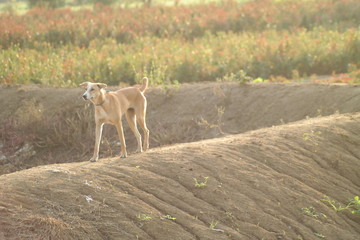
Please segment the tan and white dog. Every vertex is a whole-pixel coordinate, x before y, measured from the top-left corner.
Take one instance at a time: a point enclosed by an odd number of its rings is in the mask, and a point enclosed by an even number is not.
[[[115,125],[120,139],[121,147],[121,153],[120,157],[125,158],[127,155],[126,147],[122,123],[122,116],[125,114],[127,121],[137,140],[138,147],[137,148],[137,152],[141,152],[147,150],[149,147],[149,131],[145,122],[147,102],[144,93],[148,86],[148,78],[144,77],[141,88],[133,87],[124,88],[113,92],[108,92],[104,89],[108,86],[102,83],[97,83],[85,82],[79,85],[86,88],[86,90],[82,97],[86,100],[90,100],[94,104],[95,110],[95,120],[96,124],[94,153],[90,161],[97,161],[99,157],[99,149],[103,127],[104,123]],[[136,122],[138,122],[144,133],[144,144],[142,147],[141,135],[138,130]]]

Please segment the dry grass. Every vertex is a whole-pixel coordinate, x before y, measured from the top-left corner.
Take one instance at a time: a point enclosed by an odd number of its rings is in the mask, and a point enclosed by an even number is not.
[[[15,113],[15,117],[16,125],[20,127],[21,128],[29,128],[34,126],[39,122],[43,121],[43,116],[44,108],[42,104],[38,102],[33,98],[34,99],[27,99],[22,101],[21,106],[21,107],[17,109]]]
[[[19,235],[24,239],[28,239],[33,238],[34,234],[33,233],[36,232],[38,236],[38,239],[66,239],[66,236],[64,236],[65,230],[70,229],[70,226],[62,221],[61,220],[49,217],[33,216],[29,216],[29,217],[21,220],[22,224],[26,227],[24,228],[25,232]],[[28,235],[26,232],[32,232]]]
[[[191,142],[197,140],[201,135],[201,130],[198,124],[193,120],[189,120],[187,124],[173,124],[159,123],[152,128],[152,131],[150,136],[151,142],[153,142],[158,146],[182,142]]]
[[[206,120],[203,118],[202,117],[198,123],[199,126],[203,127],[207,130],[215,129],[220,133],[217,133],[222,135],[225,134],[225,133],[222,128],[223,124],[224,126],[223,120],[223,116],[225,112],[225,107],[221,106],[216,106],[217,114],[215,121],[212,123],[207,120]]]

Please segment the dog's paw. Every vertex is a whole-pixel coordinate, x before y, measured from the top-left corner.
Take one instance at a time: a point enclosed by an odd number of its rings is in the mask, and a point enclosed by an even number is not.
[[[149,145],[144,145],[143,147],[143,151],[147,151],[149,149]]]
[[[93,162],[97,162],[98,160],[98,158],[97,157],[93,157],[88,161]]]
[[[122,155],[121,153],[120,158],[126,158],[127,157],[127,153],[123,154]]]

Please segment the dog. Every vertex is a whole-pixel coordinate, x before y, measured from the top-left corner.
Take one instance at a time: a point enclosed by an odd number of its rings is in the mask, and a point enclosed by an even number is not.
[[[137,148],[137,152],[141,153],[149,148],[149,132],[145,121],[146,115],[147,101],[144,94],[148,86],[148,78],[144,77],[143,82],[141,87],[130,87],[111,92],[108,92],[104,89],[108,86],[103,83],[97,83],[85,82],[80,84],[81,87],[86,87],[86,91],[82,96],[84,100],[89,100],[93,103],[95,110],[95,121],[96,125],[95,136],[95,144],[93,156],[90,161],[94,162],[98,160],[99,156],[99,149],[102,133],[103,126],[105,123],[115,125],[118,133],[121,145],[121,153],[120,157],[123,158],[127,157],[127,152],[122,123],[122,116],[125,114],[127,121],[137,140],[138,147]],[[138,131],[137,124],[138,122],[144,133],[144,143],[142,147],[141,135]]]

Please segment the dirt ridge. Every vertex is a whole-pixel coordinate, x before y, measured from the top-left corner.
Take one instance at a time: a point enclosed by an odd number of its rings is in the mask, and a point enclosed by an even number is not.
[[[227,134],[236,134],[258,129],[289,123],[307,118],[337,114],[360,112],[360,90],[359,85],[295,83],[284,84],[276,83],[248,84],[239,84],[232,82],[211,82],[213,83],[183,84],[179,87],[170,86],[165,90],[159,87],[150,87],[146,94],[148,100],[147,123],[150,130],[150,146],[154,147],[221,137]],[[57,88],[45,86],[10,86],[0,85],[0,102],[6,102],[0,113],[0,134],[3,139],[0,149],[0,174],[13,172],[40,165],[65,162],[83,161],[86,156],[90,159],[93,145],[94,134],[93,106],[80,98],[84,90],[80,88]],[[100,157],[111,157],[119,154],[119,147],[118,138],[112,126],[104,126],[104,140],[100,150]],[[136,140],[124,120],[125,136],[129,152],[136,151]],[[110,87],[112,91],[119,87]]]
[[[321,200],[327,196],[342,204],[360,192],[360,160],[360,113],[348,113],[310,119],[292,123],[219,138],[156,148],[142,154],[132,155],[126,159],[106,158],[96,163],[84,162],[42,166],[6,175],[0,176],[0,235],[10,239],[63,239],[316,239],[323,235],[327,239],[340,239],[357,240],[360,234],[360,216],[352,214],[348,211],[336,212]],[[194,177],[200,182],[204,182],[207,176],[208,180],[204,188],[195,187]],[[310,216],[303,211],[312,207],[319,216]]]

